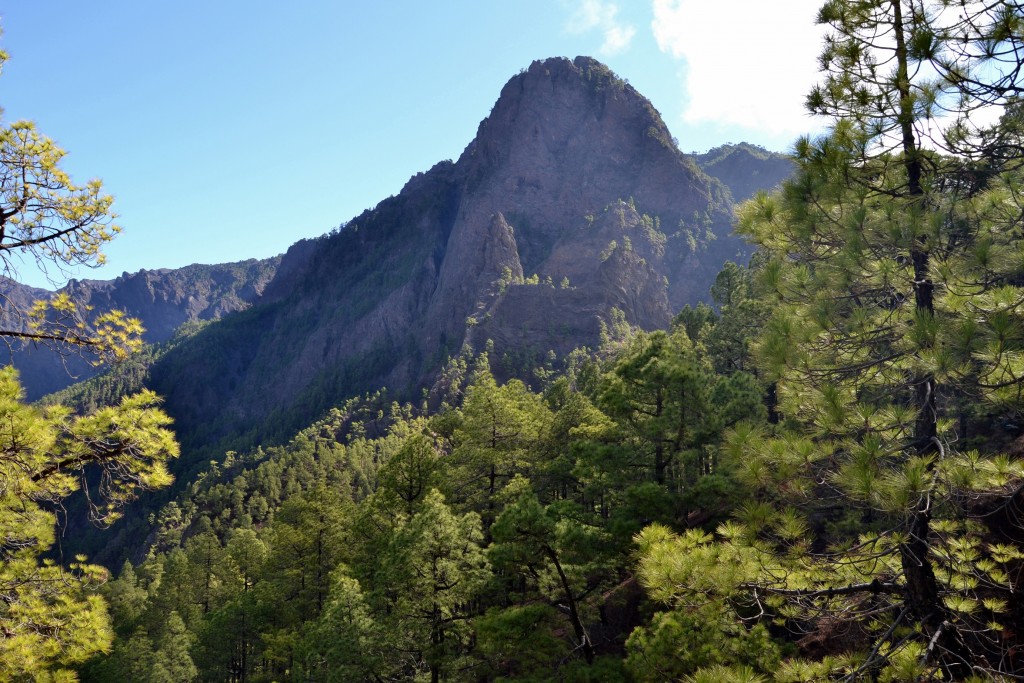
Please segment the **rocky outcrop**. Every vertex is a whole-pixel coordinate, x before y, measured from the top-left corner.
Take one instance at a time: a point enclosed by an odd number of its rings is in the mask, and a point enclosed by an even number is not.
[[[145,321],[146,331],[144,337],[147,342],[165,341],[184,322],[198,320],[213,320],[246,308],[259,298],[274,276],[280,258],[216,265],[193,265],[178,269],[143,270],[132,274],[125,274],[113,281],[73,280],[63,289],[74,299],[98,310],[120,309]]]
[[[276,258],[217,265],[192,265],[179,269],[143,270],[108,281],[92,280],[73,280],[56,292],[27,287],[8,280],[0,283],[0,294],[8,304],[23,310],[34,300],[49,298],[59,293],[67,294],[81,306],[100,312],[117,309],[142,320],[145,328],[144,340],[151,344],[167,340],[185,322],[217,319],[227,314],[243,310],[259,299],[274,275],[280,258]],[[15,344],[6,350],[7,357],[0,357],[0,362],[13,363],[20,373],[27,397],[31,400],[93,375],[98,371],[87,359],[72,355],[59,355],[44,346]]]
[[[656,229],[654,220],[640,215],[631,205],[619,200],[594,217],[586,217],[558,240],[533,277],[527,280],[513,271],[495,283],[494,292],[480,303],[468,322],[466,343],[477,349],[483,348],[488,340],[492,342],[498,358],[508,355],[539,358],[549,351],[562,355],[581,345],[592,345],[598,340],[602,323],[613,308],[623,312],[628,321],[648,329],[666,326],[671,316],[668,300],[668,280],[664,277],[665,237]]]
[[[707,248],[716,236],[719,263],[747,248],[729,237],[730,211],[723,188],[700,171],[693,159],[678,150],[660,115],[645,97],[594,59],[579,57],[537,61],[507,84],[488,118],[481,123],[477,136],[457,162],[465,186],[465,196],[451,242],[458,246],[466,232],[500,211],[515,228],[524,272],[537,273],[557,242],[570,235],[585,217],[597,215],[616,200],[632,201],[638,212],[657,218],[666,240],[663,268],[669,280],[668,298],[673,308],[706,296],[706,279],[717,274],[717,266],[689,257]]]
[[[239,446],[240,434],[255,441],[288,436],[320,412],[354,394],[387,385],[401,399],[418,396],[450,354],[494,343],[495,359],[512,356],[528,364],[548,353],[598,345],[602,322],[617,310],[630,323],[648,328],[666,325],[678,307],[707,297],[710,284],[726,258],[744,258],[749,249],[729,233],[733,194],[676,146],[658,112],[638,92],[592,58],[538,60],[506,84],[493,109],[457,162],[445,161],[411,178],[402,190],[328,235],[293,246],[260,288],[237,285],[220,305],[213,289],[172,296],[153,274],[139,274],[105,295],[112,305],[167,302],[166,327],[183,317],[221,314],[237,301],[238,308],[162,356],[150,370],[149,385],[164,396],[186,449],[218,442]],[[709,163],[709,173],[727,168]],[[188,456],[177,467],[190,467]]]

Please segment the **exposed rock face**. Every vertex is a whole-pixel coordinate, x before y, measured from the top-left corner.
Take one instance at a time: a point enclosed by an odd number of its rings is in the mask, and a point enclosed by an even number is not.
[[[646,99],[592,58],[540,60],[509,81],[475,138],[456,162],[445,161],[410,179],[402,191],[352,220],[340,232],[294,246],[262,285],[232,290],[243,311],[226,316],[163,357],[151,370],[150,386],[164,397],[186,448],[244,434],[255,439],[289,435],[327,408],[356,393],[385,385],[406,399],[432,377],[447,357],[467,344],[479,351],[491,339],[497,356],[507,353],[530,358],[598,343],[601,321],[618,308],[629,322],[647,328],[663,326],[681,305],[706,298],[710,284],[726,258],[745,258],[748,248],[729,234],[731,193],[677,149],[660,116]],[[167,325],[184,316],[227,311],[213,295],[165,296],[155,281],[141,274],[108,296],[110,303],[130,309],[137,301],[168,301]]]
[[[178,269],[144,270],[109,281],[84,280],[71,282],[64,288],[71,297],[99,310],[121,309],[146,321],[146,342],[165,340],[183,323],[188,321],[217,319],[229,313],[243,310],[259,298],[275,273],[279,258],[215,265],[193,265]]]
[[[179,326],[186,322],[217,319],[226,314],[242,310],[258,299],[273,276],[280,258],[211,266],[193,265],[174,270],[166,269],[125,274],[113,281],[73,280],[57,292],[67,294],[82,305],[91,307],[97,312],[118,309],[144,321],[146,342],[155,343],[167,340]],[[76,356],[61,358],[46,348],[29,346],[10,348],[8,357],[0,357],[3,363],[13,363],[19,370],[28,398],[32,400],[96,373],[96,369],[83,359]],[[54,292],[24,286],[8,280],[0,283],[0,295],[24,310],[32,301],[53,296]]]
[[[668,296],[673,308],[705,296],[703,281],[696,289],[690,283],[703,279],[696,260],[690,260],[684,232],[692,228],[699,228],[698,245],[705,245],[704,221],[721,237],[727,238],[730,218],[721,187],[701,173],[692,159],[678,151],[658,112],[636,90],[610,73],[605,65],[584,56],[573,60],[551,59],[535,63],[504,86],[500,98],[457,164],[462,177],[465,195],[453,231],[448,263],[458,269],[466,233],[500,211],[516,231],[521,261],[527,274],[541,271],[555,244],[572,236],[585,217],[597,215],[613,202],[632,199],[638,211],[660,218],[660,229],[671,242],[663,268],[670,281]],[[725,238],[718,250],[732,253],[744,247]],[[699,217],[700,227],[691,225],[695,214]],[[560,280],[560,273],[544,273]]]
[[[501,293],[493,296],[474,314],[466,341],[475,348],[480,349],[491,339],[498,354],[509,353],[539,357],[550,349],[561,355],[582,344],[593,345],[599,337],[601,321],[607,318],[612,307],[624,311],[631,322],[646,328],[665,327],[671,318],[665,270],[664,236],[655,228],[653,219],[640,216],[630,204],[620,201],[609,206],[596,217],[584,218],[558,240],[545,260],[538,266],[536,283],[513,279],[509,284],[499,283]]]
[[[166,397],[182,433],[204,441],[244,431],[256,434],[265,423],[287,430],[353,393],[385,385],[403,396],[428,380],[448,355],[468,344],[479,350],[491,339],[498,356],[508,353],[531,356],[597,344],[601,321],[617,307],[629,322],[648,328],[665,325],[680,306],[706,297],[709,285],[726,258],[745,258],[747,247],[729,235],[730,193],[676,148],[661,118],[646,99],[592,58],[540,60],[509,81],[475,138],[456,162],[443,162],[411,179],[398,195],[355,218],[339,233],[317,240],[308,257],[292,269],[286,258],[262,302],[209,328],[153,368],[152,385]]]
[[[729,190],[735,202],[741,202],[752,197],[760,190],[770,190],[779,185],[794,172],[795,166],[789,157],[745,143],[734,145],[726,145],[715,148],[694,157],[701,169],[709,175],[721,181]]]

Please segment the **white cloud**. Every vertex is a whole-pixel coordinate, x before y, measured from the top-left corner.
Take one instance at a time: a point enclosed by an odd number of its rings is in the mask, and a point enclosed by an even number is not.
[[[603,35],[604,40],[598,51],[603,55],[608,56],[621,53],[628,48],[636,32],[635,27],[618,19],[619,7],[613,2],[606,2],[602,0],[582,0],[576,10],[568,21],[567,28],[570,32],[580,34],[596,30],[600,31]]]
[[[687,100],[684,117],[689,123],[714,122],[751,128],[777,134],[799,134],[816,127],[803,108],[804,96],[818,79],[817,60],[823,31],[813,23],[822,0],[788,0],[781,2],[766,0],[733,0],[727,6],[702,0],[653,0],[653,33],[661,51],[685,62],[685,85]]]
[[[634,26],[612,26],[604,30],[605,41],[600,49],[600,53],[608,55],[622,53],[629,45],[636,32]]]

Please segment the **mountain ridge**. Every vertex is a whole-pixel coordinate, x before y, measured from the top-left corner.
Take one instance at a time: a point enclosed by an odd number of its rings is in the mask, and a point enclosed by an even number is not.
[[[217,319],[227,314],[245,309],[260,297],[275,273],[280,257],[212,265],[196,264],[176,269],[142,270],[110,280],[74,279],[55,291],[31,287],[8,280],[0,280],[0,299],[14,303],[24,310],[35,300],[66,294],[82,308],[91,307],[96,313],[117,309],[144,320],[145,330],[143,341],[150,344],[167,341],[182,324]],[[8,347],[8,357],[1,360],[18,368],[28,398],[32,400],[61,389],[75,379],[87,379],[98,372],[88,359],[77,355],[59,355],[43,345],[26,344]]]
[[[187,369],[170,358],[153,370],[154,388],[173,405],[193,399],[178,421],[187,426],[217,404],[226,423],[212,437],[301,406],[323,409],[343,396],[379,386],[393,387],[400,395],[423,383],[441,359],[478,340],[480,333],[467,330],[467,319],[493,294],[504,268],[561,280],[550,255],[575,243],[591,216],[622,200],[633,199],[618,226],[602,225],[610,239],[575,256],[588,260],[579,273],[598,273],[602,254],[612,241],[625,242],[625,226],[638,226],[645,212],[678,229],[666,236],[659,276],[640,272],[653,263],[641,257],[624,266],[617,278],[590,278],[588,299],[589,333],[575,345],[596,344],[597,312],[624,305],[627,321],[649,329],[667,322],[671,308],[702,297],[719,264],[704,265],[691,248],[705,245],[708,229],[720,233],[716,251],[742,255],[743,245],[728,236],[729,215],[721,188],[674,146],[660,117],[647,100],[592,58],[555,59],[538,61],[508,82],[475,137],[456,162],[443,162],[411,180],[400,193],[353,219],[338,234],[324,238],[293,289],[276,304],[245,314],[260,317],[261,330],[237,316],[231,345],[240,350],[215,368],[203,361],[212,354],[188,354],[203,377],[228,375],[232,390],[194,401],[212,389],[172,380]],[[665,305],[652,308],[635,295],[622,296],[625,274],[647,280],[669,277],[677,286],[662,283]],[[694,214],[702,214],[702,231],[684,235],[679,227]],[[488,325],[492,338],[516,339],[515,331]],[[546,291],[545,295],[579,299],[581,289]],[[550,337],[527,340],[541,351],[551,347]],[[652,252],[657,249],[639,234],[631,242]],[[534,298],[511,286],[522,307]],[[214,330],[204,330],[192,344],[203,346]],[[273,396],[261,389],[273,385]]]
[[[496,363],[505,355],[526,364],[548,352],[597,345],[601,321],[619,308],[627,322],[649,329],[662,326],[680,306],[706,298],[710,282],[726,259],[742,260],[750,250],[730,233],[732,192],[676,146],[660,115],[644,97],[595,59],[540,59],[511,79],[457,161],[443,161],[409,179],[399,193],[368,209],[331,234],[298,243],[275,261],[255,296],[154,363],[146,384],[165,397],[187,450],[248,434],[250,439],[287,435],[345,397],[386,385],[406,399],[425,386],[447,357],[493,343]],[[501,371],[508,377],[523,368],[507,367]]]

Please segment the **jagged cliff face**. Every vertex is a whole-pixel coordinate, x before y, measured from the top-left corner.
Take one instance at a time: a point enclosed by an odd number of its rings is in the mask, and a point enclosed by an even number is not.
[[[504,357],[540,358],[550,350],[562,353],[580,345],[596,346],[601,324],[617,308],[629,322],[647,328],[664,326],[681,306],[706,297],[710,284],[726,258],[745,258],[747,247],[729,235],[731,194],[676,148],[660,116],[642,96],[591,58],[541,60],[509,81],[477,135],[456,162],[443,162],[411,179],[399,194],[358,216],[337,233],[294,246],[259,284],[231,290],[245,310],[226,316],[162,358],[151,370],[150,386],[165,397],[186,448],[247,434],[254,439],[289,435],[325,409],[358,392],[388,386],[402,398],[415,398],[447,358],[467,345],[479,351],[493,341],[495,362]],[[192,302],[176,296],[166,326],[183,314],[202,317],[198,310],[226,312],[232,305],[215,303],[212,295]],[[116,290],[157,299],[155,282],[144,278]],[[132,300],[110,296],[108,303],[131,309]]]
[[[153,388],[165,395],[184,435],[194,431],[203,441],[272,424],[288,430],[352,393],[385,385],[403,396],[428,382],[447,356],[467,345],[479,350],[491,339],[496,361],[504,357],[528,358],[597,343],[601,322],[617,307],[631,323],[650,328],[666,325],[679,306],[706,297],[709,285],[725,258],[743,256],[744,246],[729,236],[729,193],[676,148],[660,116],[646,99],[591,58],[538,61],[509,81],[477,135],[456,162],[444,162],[410,180],[400,193],[352,220],[341,232],[318,241],[310,256],[295,268],[286,254],[279,272],[290,271],[288,283],[271,282],[264,302],[209,329],[153,369]]]
[[[607,320],[613,308],[623,311],[630,322],[649,328],[666,326],[671,316],[669,301],[669,282],[666,278],[666,237],[656,229],[654,218],[639,215],[631,205],[620,200],[578,222],[561,236],[535,273],[535,282],[512,276],[487,289],[490,294],[480,302],[470,318],[466,339],[473,348],[484,349],[489,339],[493,344],[499,361],[505,353],[520,358],[539,359],[550,349],[562,355],[581,345],[596,346],[602,321]]]
[[[647,100],[593,59],[539,61],[505,85],[497,104],[455,166],[461,198],[438,279],[438,292],[428,312],[429,327],[456,336],[482,293],[488,293],[504,265],[557,283],[567,276],[577,293],[548,292],[538,298],[582,304],[580,290],[590,295],[587,324],[593,324],[594,306],[623,305],[630,320],[647,328],[664,324],[670,317],[665,298],[675,306],[703,295],[698,263],[679,234],[681,221],[697,212],[724,227],[729,220],[716,203],[716,188],[673,144],[663,121]],[[658,217],[667,244],[659,263],[661,274],[669,277],[669,287],[655,296],[660,306],[649,301],[635,304],[611,290],[636,286],[628,282],[613,283],[608,277],[595,277],[603,261],[599,256],[617,238],[625,237],[621,226],[595,220],[612,204],[631,199],[636,211]],[[485,268],[470,279],[466,276],[495,239],[502,241],[505,262]],[[627,280],[648,276],[624,267],[617,274]],[[518,303],[530,307],[525,292],[515,293]],[[535,337],[521,341],[544,347],[546,341]],[[499,336],[509,332],[493,325],[489,327]],[[507,229],[494,230],[496,216]]]
[[[243,310],[259,298],[274,275],[279,258],[211,266],[195,265],[173,270],[167,269],[126,274],[112,281],[72,280],[56,293],[65,293],[81,305],[90,307],[97,312],[118,309],[143,320],[146,328],[144,340],[150,344],[168,340],[177,328],[187,322],[218,319],[227,314]],[[85,379],[95,374],[98,370],[83,358],[73,356],[61,358],[47,348],[28,345],[9,348],[7,357],[0,357],[0,362],[13,364],[18,368],[29,399],[34,400],[45,394],[61,389],[77,379]],[[33,301],[54,296],[54,292],[28,287],[5,279],[0,284],[0,296],[23,310]]]

